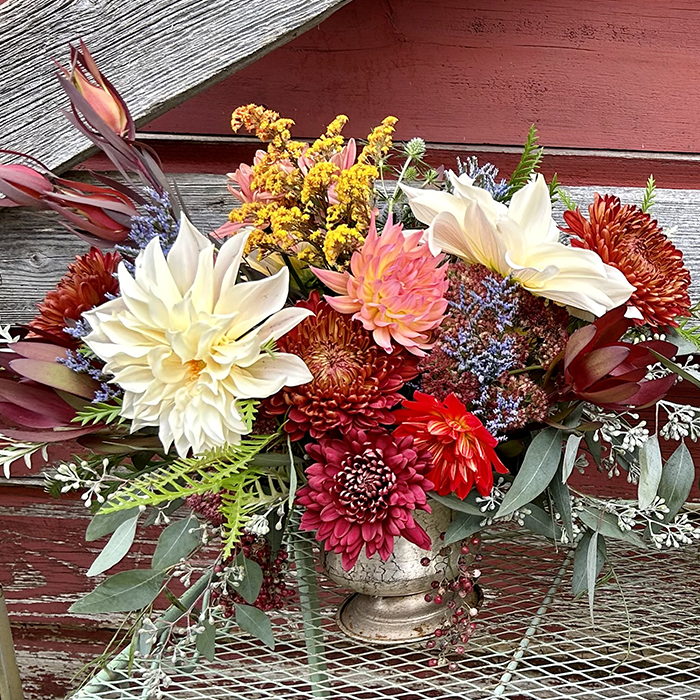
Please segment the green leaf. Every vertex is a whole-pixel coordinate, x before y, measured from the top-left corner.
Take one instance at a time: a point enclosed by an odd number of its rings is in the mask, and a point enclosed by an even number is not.
[[[700,376],[697,375],[683,368],[671,360],[650,348],[650,351],[660,363],[675,373],[680,377],[697,387],[700,388]]]
[[[444,545],[449,545],[467,538],[482,529],[481,524],[485,517],[483,513],[479,516],[461,512],[457,512],[455,517],[446,530],[444,541]]]
[[[266,614],[257,608],[248,605],[236,604],[235,609],[235,618],[236,622],[243,631],[247,632],[261,641],[267,646],[273,650],[275,646],[275,641],[270,620]]]
[[[658,495],[665,500],[665,504],[669,509],[669,513],[665,514],[664,521],[669,522],[676,516],[690,494],[695,478],[695,470],[692,455],[683,441],[667,461],[663,469],[658,489]]]
[[[73,422],[80,422],[83,426],[89,424],[109,424],[118,421],[118,425],[126,420],[121,416],[122,404],[122,398],[115,397],[109,402],[100,402],[92,404],[87,404],[80,410],[76,412]]]
[[[95,576],[102,573],[121,561],[128,552],[132,545],[135,537],[139,513],[119,525],[103,549],[93,563],[87,572],[87,576]]]
[[[174,522],[164,529],[159,538],[152,560],[152,568],[156,571],[162,571],[175,565],[188,556],[200,543],[200,525],[195,515],[190,516]]]
[[[598,532],[594,532],[591,537],[586,555],[586,574],[589,608],[591,623],[594,624],[594,607],[595,589],[598,573],[598,552],[597,543],[599,536]]]
[[[592,539],[594,533],[587,530],[578,544],[575,553],[572,580],[572,591],[574,596],[577,597],[585,592],[588,588],[588,557],[589,545]],[[606,549],[604,537],[599,534],[596,538],[596,548],[597,552],[596,559],[595,574],[594,581],[598,578],[606,559]]]
[[[528,503],[542,493],[551,481],[560,463],[562,450],[562,435],[557,429],[547,428],[539,433],[533,440],[526,453],[522,464],[510,488],[504,498],[496,517],[500,517],[511,513],[520,507]]]
[[[261,568],[257,562],[247,559],[241,551],[234,560],[235,564],[243,569],[244,577],[236,587],[236,591],[240,594],[247,603],[254,604],[259,595],[263,580],[263,573]]]
[[[587,432],[584,437],[585,442],[590,454],[593,458],[596,465],[600,466],[602,454],[602,447],[600,441],[595,440],[592,433]]]
[[[297,475],[296,466],[292,449],[291,440],[289,435],[287,435],[287,443],[289,458],[289,485],[288,508],[290,512],[292,510],[296,493],[298,480]]]
[[[541,508],[532,503],[527,503],[526,508],[532,512],[523,516],[523,525],[532,532],[546,537],[555,541],[557,535],[551,515],[547,513]]]
[[[204,628],[204,632],[197,635],[196,644],[197,651],[210,662],[214,660],[215,654],[216,628],[206,620],[205,620],[200,623]]]
[[[85,538],[88,542],[96,540],[108,534],[112,533],[123,523],[134,517],[138,512],[137,508],[115,512],[105,513],[98,511],[93,517],[87,528]]]
[[[117,612],[132,612],[150,605],[160,592],[163,578],[162,572],[143,569],[120,572],[111,576],[92,591],[69,607],[69,612],[85,614]]]
[[[658,487],[662,476],[662,457],[658,439],[656,435],[652,435],[648,439],[641,447],[639,456],[640,474],[638,488],[638,504],[640,509],[645,510],[649,508],[657,494]]]
[[[698,329],[670,328],[666,333],[666,340],[677,347],[676,355],[683,356],[698,353],[700,338],[697,338]],[[681,323],[687,324],[695,319],[684,319]]]
[[[482,518],[486,517],[474,501],[475,496],[471,493],[463,500],[451,494],[446,496],[439,495],[434,492],[430,492],[429,497],[454,511],[467,514],[479,516]]]
[[[563,466],[560,466],[549,486],[549,492],[556,508],[562,519],[562,522],[567,534],[569,542],[573,542],[574,538],[570,495],[569,490],[564,482],[563,475]]]
[[[591,530],[599,532],[603,536],[621,540],[642,548],[646,549],[646,545],[640,536],[636,533],[632,531],[625,531],[620,528],[616,517],[612,513],[605,512],[591,506],[585,505],[582,510],[578,512],[579,519]]]
[[[562,474],[562,483],[566,483],[573,472],[581,441],[583,437],[582,435],[570,434],[567,438],[563,461]]]

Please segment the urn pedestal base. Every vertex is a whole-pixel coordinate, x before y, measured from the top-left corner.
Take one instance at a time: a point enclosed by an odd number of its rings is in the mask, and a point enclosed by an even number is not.
[[[434,636],[435,629],[440,626],[446,613],[446,603],[439,605],[425,600],[425,593],[417,593],[412,595],[387,597],[365,595],[356,593],[345,600],[338,610],[336,621],[340,629],[349,637],[353,639],[379,645],[386,644],[419,642]]]

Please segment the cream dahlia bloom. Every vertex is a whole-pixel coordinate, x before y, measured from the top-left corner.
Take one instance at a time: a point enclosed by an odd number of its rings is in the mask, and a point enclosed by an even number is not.
[[[263,280],[235,283],[248,234],[237,234],[224,244],[216,256],[214,246],[183,215],[176,241],[166,259],[156,237],[137,258],[133,278],[121,262],[118,272],[121,296],[84,314],[93,329],[84,341],[105,363],[105,370],[124,391],[122,415],[132,421],[132,432],[146,426],[158,426],[161,443],[167,451],[174,442],[178,455],[196,454],[219,445],[237,442],[249,429],[239,411],[239,400],[267,398],[285,386],[296,386],[313,380],[302,358],[287,353],[266,351],[271,344],[312,313],[302,308],[283,308],[288,294],[288,273],[286,268]]]
[[[472,264],[481,264],[505,276],[509,275],[531,293],[598,316],[626,302],[635,289],[620,271],[604,262],[594,251],[570,247],[559,242],[559,231],[552,217],[550,194],[543,177],[539,175],[514,195],[509,206],[497,201],[484,189],[472,185],[473,181],[465,175],[458,177],[450,173],[454,193],[432,190],[423,190],[403,186],[414,214],[419,220],[428,225],[427,238],[431,251],[436,254],[442,251],[459,257]]]

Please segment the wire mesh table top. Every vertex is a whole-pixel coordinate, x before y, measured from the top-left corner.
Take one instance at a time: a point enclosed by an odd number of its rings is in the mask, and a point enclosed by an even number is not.
[[[590,618],[587,596],[574,600],[571,593],[572,555],[566,550],[557,551],[543,539],[517,532],[507,532],[484,541],[481,583],[486,600],[477,620],[478,629],[456,671],[427,665],[433,654],[421,644],[373,647],[348,639],[336,627],[335,614],[346,593],[321,580],[321,610],[317,623],[323,631],[325,673],[310,674],[301,613],[293,603],[274,622],[276,641],[274,652],[243,633],[221,633],[214,662],[200,660],[194,668],[163,667],[170,681],[162,696],[165,700],[339,698],[346,700],[375,700],[398,697],[403,700],[508,698],[512,700],[598,699],[633,700],[700,699],[700,563],[696,546],[662,553],[632,549],[620,543],[609,542],[608,553],[616,576],[597,589],[593,625]],[[137,661],[130,678],[116,673],[111,681],[87,684],[74,700],[143,699],[150,696],[143,676],[149,664]]]

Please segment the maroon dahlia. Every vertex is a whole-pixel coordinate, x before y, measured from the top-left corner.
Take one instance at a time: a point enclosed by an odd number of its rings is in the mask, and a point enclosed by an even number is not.
[[[432,468],[432,456],[427,450],[415,450],[412,436],[397,438],[383,430],[371,432],[356,431],[339,440],[325,439],[307,446],[307,451],[314,462],[306,471],[310,483],[298,492],[297,502],[306,508],[300,523],[303,530],[316,531],[316,539],[324,544],[325,550],[341,554],[343,569],[350,570],[364,547],[367,558],[378,552],[383,561],[393,552],[394,536],[401,536],[420,547],[428,550],[431,545],[429,536],[414,520],[413,513],[417,508],[430,512],[426,493],[435,485],[425,476]]]
[[[370,332],[366,331],[360,322],[352,320],[350,316],[339,313],[322,300],[317,292],[313,292],[308,301],[300,302],[298,306],[311,309],[316,315],[304,320],[289,333],[278,341],[278,350],[299,355],[305,362],[314,377],[313,381],[301,386],[286,387],[268,402],[269,413],[282,414],[289,411],[286,429],[295,441],[308,433],[316,440],[333,431],[368,430],[394,422],[390,409],[402,401],[399,392],[407,380],[417,377],[417,358],[402,350],[396,350],[389,354],[375,343]]]

